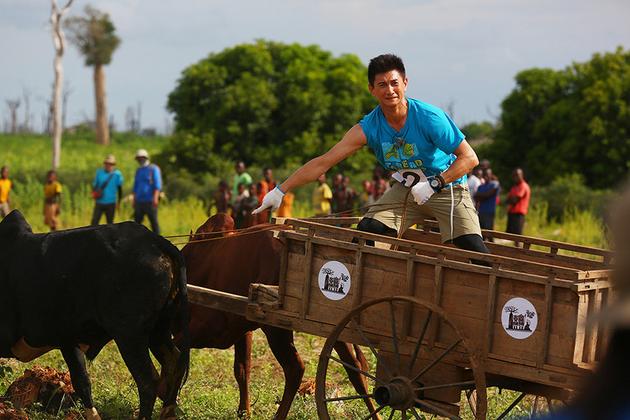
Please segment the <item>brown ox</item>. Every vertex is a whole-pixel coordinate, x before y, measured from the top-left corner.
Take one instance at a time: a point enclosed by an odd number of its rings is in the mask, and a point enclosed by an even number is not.
[[[247,235],[231,235],[235,223],[227,214],[217,214],[210,218],[191,236],[191,240],[203,240],[211,237],[202,233],[224,232],[219,240],[188,243],[182,250],[187,266],[188,284],[200,286],[247,297],[250,283],[279,284],[280,254],[283,244],[268,230],[259,231],[263,224],[247,230]],[[248,390],[251,363],[252,331],[261,328],[275,357],[283,369],[285,380],[284,392],[275,417],[282,420],[287,417],[291,404],[300,384],[304,370],[304,365],[294,345],[292,331],[252,322],[241,316],[191,304],[190,348],[216,348],[225,349],[233,345],[235,350],[234,373],[240,390],[239,415],[250,415],[250,404]],[[335,348],[341,359],[364,372],[368,370],[367,362],[361,350],[355,346],[356,358],[349,344],[338,342]],[[347,369],[350,380],[359,394],[367,394],[367,386],[362,377],[351,370]],[[372,402],[367,401],[369,408],[373,411]]]

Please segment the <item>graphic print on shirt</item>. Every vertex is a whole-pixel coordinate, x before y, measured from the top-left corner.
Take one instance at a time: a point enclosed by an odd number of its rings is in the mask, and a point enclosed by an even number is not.
[[[381,145],[383,152],[385,166],[388,170],[397,171],[401,169],[419,169],[424,170],[423,161],[417,158],[418,151],[416,145],[411,143],[403,143],[400,147],[398,144],[391,142],[383,142]]]

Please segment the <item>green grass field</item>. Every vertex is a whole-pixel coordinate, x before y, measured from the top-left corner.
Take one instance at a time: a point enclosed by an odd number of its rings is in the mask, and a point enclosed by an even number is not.
[[[91,138],[78,135],[64,140],[60,180],[64,186],[61,220],[65,229],[89,224],[93,203],[90,194],[90,181],[107,153],[115,154],[126,180],[125,188],[129,192],[135,167],[133,153],[140,147],[148,149],[150,153],[157,153],[166,142],[163,138],[114,138],[113,146],[105,148],[94,144]],[[234,419],[238,402],[238,390],[232,374],[232,351],[208,350],[195,350],[192,354],[191,376],[180,397],[182,419]],[[0,136],[0,165],[9,165],[16,188],[12,195],[14,207],[22,211],[36,232],[46,231],[42,217],[43,185],[44,175],[50,164],[50,143],[47,137]],[[138,404],[136,388],[118,353],[114,344],[110,343],[103,352],[89,367],[96,404],[104,418],[119,419],[131,417]],[[537,201],[534,196],[532,212],[527,217],[526,234],[579,244],[604,247],[606,243],[602,222],[589,212],[567,211],[562,224],[547,222],[546,203]],[[272,417],[282,394],[283,381],[282,372],[266,344],[262,334],[256,332],[255,337],[251,390],[253,419],[268,419]],[[159,215],[164,235],[185,234],[206,220],[206,206],[199,198],[191,197],[172,201],[168,197],[160,206]],[[1,360],[0,365],[10,369],[0,369],[0,394],[4,393],[9,384],[31,365],[44,365],[66,370],[60,355],[54,351],[29,364],[21,364],[13,360]],[[306,364],[305,379],[314,379],[317,361],[324,339],[297,333],[296,344]],[[313,419],[317,417],[313,394],[295,398],[290,415],[291,419]],[[489,417],[495,416],[517,396],[512,392],[489,390]],[[335,418],[355,418],[354,407],[349,403],[338,403],[335,408]],[[31,409],[28,416],[33,419],[63,419],[67,413],[48,415]],[[533,399],[527,398],[514,412],[515,417],[529,414]],[[117,221],[130,219],[132,210],[128,202],[123,202]],[[309,216],[308,203],[296,203],[295,216],[303,217]],[[497,231],[505,228],[505,214],[500,210],[496,223]],[[339,374],[339,388],[345,393],[350,386],[343,375]],[[465,418],[473,418],[466,408],[463,413]]]

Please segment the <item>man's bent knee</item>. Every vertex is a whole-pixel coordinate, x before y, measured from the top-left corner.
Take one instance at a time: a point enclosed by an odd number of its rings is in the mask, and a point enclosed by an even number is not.
[[[397,231],[394,229],[389,227],[383,223],[375,219],[367,217],[363,217],[357,226],[357,230],[372,233],[388,236],[395,237],[397,236]],[[374,241],[370,240],[366,240],[366,244],[372,246],[374,245]],[[356,243],[356,240],[352,241]]]

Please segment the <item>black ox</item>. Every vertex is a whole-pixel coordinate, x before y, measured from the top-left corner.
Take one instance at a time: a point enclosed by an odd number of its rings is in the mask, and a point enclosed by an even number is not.
[[[142,226],[132,222],[62,231],[46,234],[34,234],[20,211],[13,211],[0,224],[0,357],[13,357],[23,361],[29,361],[52,349],[60,349],[71,375],[73,387],[84,404],[88,419],[100,419],[93,405],[90,382],[85,365],[85,356],[92,360],[111,339],[115,341],[123,359],[137,384],[140,403],[139,418],[150,420],[157,395],[164,401],[161,417],[173,417],[178,392],[188,373],[189,349],[186,340],[176,348],[172,338],[172,326],[187,334],[187,305],[185,265],[180,253],[171,243]],[[161,364],[159,376],[150,358],[149,349]]]

